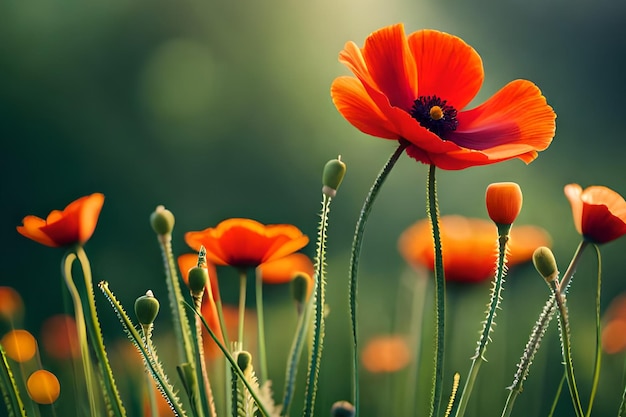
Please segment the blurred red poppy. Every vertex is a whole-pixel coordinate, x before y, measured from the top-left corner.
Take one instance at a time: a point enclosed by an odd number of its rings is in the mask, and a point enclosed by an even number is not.
[[[469,283],[479,282],[493,277],[497,256],[497,229],[493,222],[482,219],[467,218],[460,216],[450,215],[441,217],[440,224],[445,280]],[[434,244],[429,220],[421,220],[412,225],[401,234],[399,241],[399,250],[404,258],[410,265],[423,266],[432,270],[434,262]],[[533,251],[540,246],[550,246],[550,237],[543,229],[533,226],[515,226],[511,231],[508,245],[507,266],[511,266],[531,260]]]
[[[32,215],[26,216],[23,220],[23,226],[18,226],[17,231],[24,236],[44,245],[52,247],[69,246],[77,243],[82,244],[86,243],[93,235],[104,200],[104,195],[100,193],[95,193],[88,196],[82,197],[69,204],[63,211],[55,210],[50,213],[45,220]]]
[[[396,372],[406,367],[412,360],[411,352],[405,337],[400,335],[391,335],[387,336],[377,336],[367,341],[361,355],[361,361],[365,369],[372,373],[387,373]]]
[[[571,205],[576,229],[586,239],[594,243],[600,244],[607,243],[620,237],[626,233],[626,202],[621,195],[605,186],[591,186],[583,190],[579,184],[569,184],[564,187],[564,192]]]
[[[538,152],[546,149],[554,137],[556,116],[536,85],[526,80],[516,80],[509,83],[481,105],[471,110],[464,110],[478,93],[484,78],[482,60],[475,50],[458,37],[434,30],[422,30],[406,35],[402,23],[378,29],[368,36],[362,49],[349,41],[339,55],[339,60],[353,72],[355,77],[343,76],[334,80],[331,87],[331,96],[339,112],[353,125],[363,132],[381,138],[408,142],[407,154],[418,161],[444,169],[455,170],[517,158],[529,163],[537,157]]]

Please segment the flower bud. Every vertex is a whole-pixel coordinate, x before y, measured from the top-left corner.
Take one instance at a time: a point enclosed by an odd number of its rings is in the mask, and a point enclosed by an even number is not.
[[[149,325],[153,323],[159,311],[160,304],[158,300],[154,296],[151,290],[147,290],[146,295],[140,297],[136,299],[134,306],[136,315],[140,323],[145,326]]]
[[[251,365],[252,359],[252,357],[250,353],[246,351],[240,351],[237,356],[236,360],[238,365],[241,370],[245,373]]]
[[[355,409],[353,405],[346,401],[337,401],[332,405],[331,410],[331,417],[354,417],[355,413]]]
[[[291,293],[292,297],[296,303],[302,304],[306,302],[308,298],[312,281],[312,279],[309,275],[302,272],[298,272],[293,278],[290,283],[291,289]]]
[[[188,276],[188,286],[192,294],[195,296],[202,294],[206,285],[209,280],[209,276],[208,271],[206,268],[196,266],[189,269]]]
[[[173,213],[165,208],[163,205],[159,205],[151,215],[150,218],[150,222],[153,229],[158,235],[166,235],[171,234],[175,223],[175,219]]]
[[[536,269],[542,276],[547,282],[551,282],[557,278],[558,273],[557,264],[554,256],[552,252],[549,248],[541,246],[536,249],[533,254],[533,263]]]
[[[52,404],[58,399],[60,392],[60,385],[56,376],[50,372],[45,370],[37,370],[30,375],[27,381],[27,389],[29,397],[35,402],[39,404]]]
[[[486,204],[489,217],[498,225],[511,225],[520,213],[523,199],[522,192],[518,184],[513,182],[501,182],[499,183],[493,183],[488,186],[486,192]]]
[[[342,182],[346,172],[346,164],[341,161],[340,155],[337,159],[333,159],[327,162],[323,170],[322,182],[323,184],[322,192],[329,197],[335,197],[337,190]]]

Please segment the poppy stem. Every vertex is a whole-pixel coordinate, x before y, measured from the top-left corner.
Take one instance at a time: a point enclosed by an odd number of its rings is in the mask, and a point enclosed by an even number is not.
[[[239,306],[238,331],[238,337],[237,342],[241,348],[235,350],[240,350],[243,345],[244,330],[245,312],[246,299],[247,273],[246,269],[240,269],[240,283]]]
[[[598,262],[597,277],[597,287],[595,303],[596,303],[595,316],[595,323],[596,327],[595,338],[595,352],[594,369],[592,379],[592,386],[586,417],[590,417],[598,385],[601,366],[601,333],[600,312],[601,290],[601,277],[602,273],[601,262],[601,253],[598,245],[594,244],[595,249]]]
[[[508,396],[501,417],[508,417],[511,413],[516,398],[523,389],[523,384],[527,377],[535,356],[538,351],[544,335],[556,311],[556,303],[554,297],[551,296],[546,302],[531,332],[518,366],[513,378],[513,382],[508,388],[510,391]],[[587,247],[588,243],[584,238],[579,244],[565,273],[563,275],[559,285],[562,294],[566,294],[572,279],[585,248]]]
[[[435,417],[439,415],[442,394],[443,382],[443,372],[445,343],[445,284],[441,240],[439,222],[439,213],[437,197],[435,175],[436,167],[433,163],[429,169],[427,184],[427,212],[430,220],[434,241],[435,262],[434,265],[435,287],[435,329],[436,333],[434,349],[435,353],[433,379],[433,385],[431,397],[430,417]]]
[[[114,379],[112,370],[106,352],[99,320],[97,315],[90,263],[88,258],[82,246],[79,245],[74,249],[82,269],[85,287],[84,288],[85,293],[82,299],[83,306],[83,310],[86,314],[87,319],[86,324],[87,330],[91,339],[97,362],[101,372],[106,394],[110,403],[113,415],[121,417],[127,416],[122,401]],[[71,273],[72,271],[65,271]]]
[[[264,319],[263,296],[263,285],[262,276],[259,270],[257,268],[256,277],[256,307],[257,315],[258,337],[258,342],[260,377],[262,383],[268,380],[268,376],[266,352],[266,345],[265,334]]]
[[[455,417],[463,417],[470,397],[482,362],[487,360],[484,357],[487,345],[490,340],[490,335],[495,324],[495,319],[497,311],[500,307],[500,303],[502,299],[501,295],[504,283],[504,277],[506,273],[506,251],[511,225],[502,225],[498,224],[498,257],[496,274],[493,281],[490,301],[486,319],[483,323],[483,326],[476,351],[471,364],[459,402]]]
[[[352,348],[353,368],[352,379],[353,393],[352,400],[355,410],[354,416],[358,417],[359,403],[358,368],[357,307],[357,282],[359,261],[365,227],[374,202],[380,190],[388,175],[401,155],[410,143],[402,139],[399,145],[380,171],[369,191],[362,208],[356,226],[351,249],[351,255],[349,273],[349,293],[350,315],[352,331],[353,344]]]
[[[318,235],[315,262],[315,271],[314,276],[315,284],[315,292],[313,293],[312,308],[314,316],[312,323],[313,327],[310,356],[307,374],[307,380],[303,417],[312,417],[314,414],[314,410],[323,345],[323,341],[325,333],[325,268],[326,262],[325,255],[326,253],[325,248],[327,237],[328,218],[330,209],[331,197],[324,192],[318,230]]]

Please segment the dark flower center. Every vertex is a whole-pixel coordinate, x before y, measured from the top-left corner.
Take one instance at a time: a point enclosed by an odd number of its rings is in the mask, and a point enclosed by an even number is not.
[[[420,125],[434,133],[442,139],[447,139],[448,133],[456,130],[458,124],[457,115],[457,111],[453,106],[447,105],[447,101],[443,100],[436,96],[420,96],[415,101],[410,113],[411,116],[418,121]]]

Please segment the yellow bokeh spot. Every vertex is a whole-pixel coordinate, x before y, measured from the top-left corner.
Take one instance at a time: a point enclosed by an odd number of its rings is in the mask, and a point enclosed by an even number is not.
[[[0,342],[8,357],[18,362],[26,362],[33,358],[37,349],[37,344],[35,338],[27,330],[12,330],[3,336]]]
[[[60,392],[60,385],[58,380],[55,375],[48,371],[44,370],[37,370],[27,379],[27,388],[30,398],[37,403],[42,404],[52,404],[58,399]]]
[[[439,106],[432,106],[429,112],[430,118],[433,120],[438,120],[443,119],[444,115],[443,109]]]

